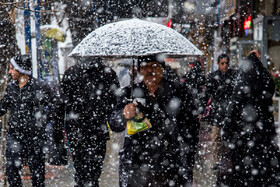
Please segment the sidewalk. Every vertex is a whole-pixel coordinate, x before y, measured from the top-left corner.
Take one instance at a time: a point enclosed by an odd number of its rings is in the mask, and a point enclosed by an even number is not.
[[[213,164],[213,160],[211,150],[211,145],[210,136],[211,130],[210,126],[205,125],[201,125],[199,146],[197,151],[195,164],[194,171],[194,180],[193,187],[215,187],[216,181],[216,175],[212,170]],[[118,151],[122,148],[124,139],[124,133],[114,133],[110,132],[111,139],[107,142],[107,149],[102,172],[99,183],[100,187],[119,187],[119,180],[118,169],[119,165],[118,158]],[[60,166],[46,165],[46,178],[45,182],[47,187],[74,187],[74,172],[73,163],[70,159],[68,166]],[[22,172],[23,176],[23,187],[32,187],[28,169],[24,168]],[[2,178],[0,181],[0,187],[4,186]],[[0,175],[3,174],[1,170]]]
[[[100,187],[119,187],[119,179],[118,166],[119,168],[118,153],[121,148],[122,150],[124,139],[124,132],[118,133],[114,133],[110,132],[110,139],[111,140],[107,141],[107,149],[105,158],[103,166],[103,170],[100,178],[100,182],[99,183]]]
[[[215,187],[216,183],[217,173],[212,170],[212,169],[214,165],[214,161],[213,156],[212,149],[211,135],[210,137],[211,131],[211,125],[202,122],[201,125],[199,133],[199,143],[196,155],[195,156],[195,165],[193,171],[193,187]]]
[[[118,153],[121,148],[123,144],[124,137],[123,133],[112,133],[111,131],[110,135],[111,137],[109,141],[107,141],[107,149],[102,172],[99,183],[100,187],[119,187],[118,172]],[[62,166],[46,165],[46,173],[45,177],[46,177],[45,181],[46,187],[74,187],[74,170],[73,163],[70,158],[67,166]],[[22,172],[22,182],[24,187],[32,187],[29,172],[29,167],[23,167]],[[0,187],[3,187],[4,182],[2,175],[2,171],[0,171]],[[0,165],[1,168],[1,162]]]
[[[71,168],[71,164],[67,166],[62,166],[46,165],[46,172],[45,177],[46,177],[45,181],[46,187],[73,187],[74,185],[74,179],[73,168]],[[27,167],[23,167],[22,172],[22,182],[24,187],[32,187],[32,186],[29,173],[29,168]],[[4,186],[4,182],[3,180],[2,173],[1,171],[1,176],[0,187]]]

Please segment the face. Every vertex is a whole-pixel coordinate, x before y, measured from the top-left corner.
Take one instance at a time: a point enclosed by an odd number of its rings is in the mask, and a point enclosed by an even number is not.
[[[20,73],[16,70],[14,68],[11,64],[10,66],[9,73],[12,77],[13,80],[17,80],[18,81],[20,77]]]
[[[218,63],[219,68],[222,73],[224,73],[228,71],[229,65],[229,60],[228,62],[227,58],[222,58]]]
[[[159,84],[162,78],[163,73],[163,69],[159,63],[155,62],[148,62],[150,63],[146,63],[140,67],[140,73],[143,77],[144,83],[147,85],[155,85]]]

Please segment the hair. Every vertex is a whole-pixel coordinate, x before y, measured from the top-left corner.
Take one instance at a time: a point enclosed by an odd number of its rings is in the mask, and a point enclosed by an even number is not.
[[[226,58],[228,61],[229,63],[230,59],[228,55],[224,53],[224,54],[219,55],[217,61],[217,63],[219,63],[221,59]]]

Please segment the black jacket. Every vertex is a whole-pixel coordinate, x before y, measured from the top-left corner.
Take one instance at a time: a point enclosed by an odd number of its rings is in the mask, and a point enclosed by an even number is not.
[[[222,181],[225,185],[234,186],[243,186],[246,181],[248,186],[280,186],[278,175],[279,176],[280,170],[280,156],[279,149],[277,145],[277,140],[272,111],[272,99],[275,87],[272,77],[266,69],[254,54],[251,54],[246,62],[241,67],[229,106],[228,105],[227,115],[223,129],[223,136],[224,144],[230,151],[229,158],[232,164],[232,172],[223,174],[228,178],[233,180]],[[225,178],[221,176],[220,179]]]
[[[42,138],[45,134],[45,124],[53,102],[54,96],[49,86],[46,85],[38,81],[37,79],[30,77],[28,81],[24,87],[20,88],[16,81],[12,81],[7,85],[6,92],[0,103],[0,115],[3,115],[10,111],[10,116],[8,122],[8,128],[7,133],[11,135],[15,138],[31,139],[35,137]]]
[[[219,70],[209,74],[206,81],[205,88],[204,106],[206,106],[207,101],[211,98],[211,105],[210,120],[213,125],[220,125],[223,120],[225,116],[225,111],[231,96],[235,82],[235,80],[237,75],[237,71],[230,69],[225,73],[223,73]]]
[[[152,128],[147,130],[130,136],[126,136],[123,149],[120,154],[120,163],[124,170],[122,174],[124,176],[126,172],[130,173],[128,177],[128,181],[134,178],[132,171],[137,172],[141,166],[145,166],[150,172],[159,174],[163,180],[174,179],[173,177],[178,174],[178,169],[175,165],[179,165],[182,167],[189,167],[180,162],[184,160],[190,163],[193,162],[185,157],[189,154],[193,154],[194,151],[185,145],[184,140],[186,144],[192,144],[189,140],[195,139],[196,135],[192,130],[193,126],[198,127],[197,120],[192,114],[192,110],[196,110],[193,108],[188,108],[187,103],[190,103],[186,97],[184,98],[181,92],[180,85],[176,85],[172,83],[168,82],[163,79],[155,93],[155,97],[150,97],[147,90],[143,84],[134,85],[134,98],[141,98],[145,100],[145,106],[141,106],[140,110],[144,112],[152,124]],[[130,103],[131,89],[132,88],[128,87],[123,90],[123,94],[110,118],[110,125],[112,130],[117,132],[124,131],[126,127],[126,120],[122,118],[122,112],[126,104]],[[185,168],[184,172],[180,173],[184,175],[190,168]],[[180,150],[183,153],[180,155]]]
[[[201,94],[203,90],[203,86],[205,85],[206,77],[205,79],[204,71],[199,67],[194,67],[181,78],[184,80],[184,84],[191,89],[192,89],[192,93],[195,95],[200,94]],[[193,91],[193,89],[194,89],[196,90]]]
[[[108,130],[106,122],[108,116],[111,112],[116,102],[115,91],[118,87],[117,77],[114,71],[110,68],[103,65],[99,61],[97,62],[80,63],[71,67],[65,72],[61,85],[60,103],[57,104],[54,128],[54,136],[55,140],[63,139],[62,129],[64,126],[64,121],[66,118],[65,124],[67,136],[73,147],[78,142],[82,142],[86,140],[99,142],[108,140],[109,136]]]
[[[195,107],[196,105],[199,111],[198,111],[200,114],[203,110],[203,103],[202,101],[204,88],[206,80],[206,78],[203,71],[200,66],[195,66],[187,73],[182,77],[182,84],[187,87],[186,89],[188,90],[193,97],[193,100]]]

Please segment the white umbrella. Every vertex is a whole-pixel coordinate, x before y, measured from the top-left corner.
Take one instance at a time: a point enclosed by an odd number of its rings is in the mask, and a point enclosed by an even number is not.
[[[134,57],[152,55],[161,54],[165,54],[169,56],[183,57],[186,56],[198,56],[203,55],[201,51],[196,48],[191,42],[182,35],[176,31],[163,25],[147,21],[136,19],[131,19],[129,20],[116,22],[105,25],[93,31],[80,42],[68,56],[90,57],[94,56],[99,57]]]

